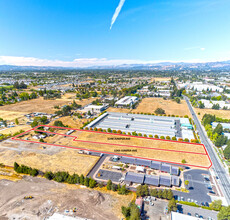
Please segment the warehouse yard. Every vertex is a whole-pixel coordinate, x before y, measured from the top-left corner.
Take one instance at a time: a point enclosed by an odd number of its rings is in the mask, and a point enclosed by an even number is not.
[[[84,149],[108,153],[113,154],[124,155],[156,160],[180,164],[184,158],[188,165],[207,168],[212,165],[209,158],[204,149],[203,145],[192,144],[177,142],[166,141],[150,139],[127,136],[100,133],[81,130],[76,131],[69,136],[67,135],[60,135],[61,133],[64,134],[63,129],[57,130],[56,128],[55,133],[57,134],[48,137],[44,139],[47,144],[69,148]],[[31,137],[34,131],[30,131],[29,135],[27,135],[21,138],[29,142],[39,142]]]

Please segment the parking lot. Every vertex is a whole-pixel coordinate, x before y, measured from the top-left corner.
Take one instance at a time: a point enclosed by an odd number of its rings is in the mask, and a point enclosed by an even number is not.
[[[123,174],[119,172],[115,172],[106,170],[100,169],[97,174],[96,177],[97,179],[108,180],[110,179],[112,182],[119,182],[120,178],[121,180],[122,175]]]
[[[189,190],[189,193],[185,193],[177,191],[174,191],[174,195],[177,197],[175,198],[179,200],[182,198],[183,201],[196,202],[197,202],[197,204],[201,205],[201,203],[210,203],[212,202],[211,198],[208,194],[208,193],[211,189],[212,188],[208,189],[207,186],[210,185],[210,181],[206,181],[204,178],[205,175],[210,175],[209,171],[205,170],[192,169],[185,172],[184,173],[184,180],[188,180],[189,181],[189,185],[185,187]]]
[[[178,208],[179,212],[184,214],[188,214],[188,213],[192,215],[190,216],[195,216],[196,212],[198,215],[203,217],[203,219],[208,219],[208,218],[213,220],[217,220],[217,216],[218,212],[204,209],[190,206],[179,204],[178,203]]]

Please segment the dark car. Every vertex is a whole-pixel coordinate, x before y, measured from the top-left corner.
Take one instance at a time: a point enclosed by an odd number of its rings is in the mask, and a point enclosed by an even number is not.
[[[191,213],[188,212],[187,215],[191,216]]]

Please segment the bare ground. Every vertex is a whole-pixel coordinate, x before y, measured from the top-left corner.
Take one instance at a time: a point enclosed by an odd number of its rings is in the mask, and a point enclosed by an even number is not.
[[[22,180],[15,182],[8,180],[0,180],[0,219],[33,219],[35,220],[50,216],[55,212],[62,213],[66,210],[71,210],[76,207],[77,212],[72,214],[83,218],[103,220],[115,220],[121,218],[121,204],[123,204],[122,199],[127,196],[114,196],[106,193],[102,193],[96,190],[83,189],[78,186],[71,186],[63,184],[37,177],[24,176]],[[23,196],[33,196],[34,198],[26,201]]]

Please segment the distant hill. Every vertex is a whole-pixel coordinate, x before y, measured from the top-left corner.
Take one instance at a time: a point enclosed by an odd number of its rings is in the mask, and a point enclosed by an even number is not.
[[[68,67],[70,68],[63,67],[39,66],[24,66],[4,65],[0,65],[0,71],[35,71],[56,70],[64,70],[85,69],[118,69],[129,70],[127,69],[134,70],[206,70],[206,71],[210,70],[215,70],[230,71],[230,61],[223,61],[222,62],[218,62],[196,63],[184,63],[182,62],[178,63],[168,62],[143,64],[125,64],[121,65],[103,66],[92,66],[84,68]]]

